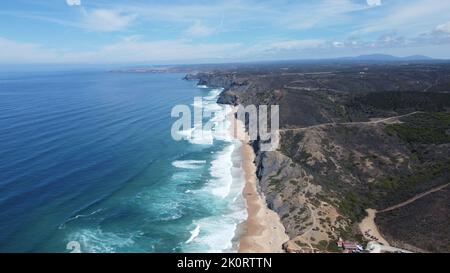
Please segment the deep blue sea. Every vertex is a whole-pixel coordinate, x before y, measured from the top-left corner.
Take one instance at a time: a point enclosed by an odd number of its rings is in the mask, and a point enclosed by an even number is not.
[[[215,102],[220,90],[197,87],[195,82],[183,81],[183,74],[121,73],[82,70],[69,72],[0,72],[0,252],[69,252],[73,243],[83,252],[233,252],[236,226],[246,218],[245,204],[242,199],[243,177],[240,164],[239,142],[230,138],[224,130],[212,133],[212,143],[192,140],[175,141],[171,136],[171,126],[176,119],[171,117],[172,106],[182,104],[194,108],[194,96],[205,97],[205,107],[220,108]],[[215,125],[227,123],[226,117],[215,116],[212,121]]]

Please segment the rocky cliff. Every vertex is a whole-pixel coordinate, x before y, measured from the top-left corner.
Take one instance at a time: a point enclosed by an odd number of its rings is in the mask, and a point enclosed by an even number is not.
[[[303,67],[301,72],[286,72],[285,68],[278,70],[272,68],[268,71],[225,71],[188,75],[185,79],[196,80],[202,85],[225,88],[219,99],[219,103],[229,104],[280,105],[280,148],[276,151],[262,152],[258,141],[254,142],[259,189],[265,196],[269,207],[278,213],[291,240],[286,244],[286,248],[295,252],[329,252],[338,251],[334,245],[338,238],[363,242],[365,241],[357,225],[365,215],[365,208],[383,209],[449,180],[450,162],[449,134],[450,84],[438,80],[443,74],[450,75],[450,68],[424,73],[422,69],[408,67],[408,69],[396,68],[400,77],[391,76],[380,83],[381,75],[374,73],[370,75],[366,90],[359,70],[353,71],[358,80],[344,82],[352,77],[346,69],[341,76],[339,72],[327,73],[323,71],[306,73]],[[397,234],[394,228],[400,225],[382,219],[382,231],[392,238],[391,234]],[[356,81],[358,91],[350,92]],[[416,82],[413,91],[409,90],[413,84],[412,77]],[[428,92],[439,87],[441,92]],[[370,79],[377,79],[371,86]],[[446,237],[439,233],[436,238]],[[412,243],[408,239],[402,243]],[[428,88],[424,93],[422,87]]]

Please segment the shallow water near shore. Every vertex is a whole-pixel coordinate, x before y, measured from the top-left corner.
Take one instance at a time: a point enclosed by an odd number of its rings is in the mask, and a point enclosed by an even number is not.
[[[70,252],[66,247],[70,241],[78,242],[83,252],[228,252],[236,250],[233,244],[236,228],[246,217],[245,203],[241,195],[244,183],[239,148],[241,144],[230,136],[225,126],[212,134],[212,144],[201,141],[174,141],[169,133],[174,119],[170,117],[171,108],[177,104],[184,104],[194,108],[193,101],[194,96],[205,96],[204,107],[214,109],[222,107],[215,103],[221,90],[195,87],[195,82],[184,81],[181,74],[150,74],[77,71],[79,72],[17,73],[0,74],[0,252]],[[217,126],[228,122],[225,116],[216,116],[213,121]]]

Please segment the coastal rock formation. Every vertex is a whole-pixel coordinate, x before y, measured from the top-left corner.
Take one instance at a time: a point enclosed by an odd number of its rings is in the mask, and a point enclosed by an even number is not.
[[[450,177],[450,79],[450,65],[384,65],[342,67],[338,66],[274,66],[259,68],[244,68],[191,75],[186,78],[198,80],[199,84],[225,88],[219,99],[219,103],[230,104],[280,105],[280,145],[277,151],[261,152],[259,140],[254,142],[259,190],[265,196],[268,207],[278,213],[290,239],[284,246],[288,252],[337,252],[336,241],[340,238],[361,242],[366,241],[357,225],[365,216],[367,207],[381,210],[449,181]],[[417,245],[413,239],[401,232],[402,220],[394,214],[385,214],[379,218],[382,233],[388,235],[391,245],[431,251],[446,251],[445,244],[450,246],[450,236],[438,228],[435,236],[424,235]],[[427,214],[439,217],[438,226],[443,227],[450,217],[436,211],[436,207],[418,205],[412,206],[415,213],[420,214],[422,210]],[[425,226],[413,225],[421,217],[408,219],[408,231],[418,236],[425,231]],[[450,209],[441,194],[431,201],[443,205],[446,210]],[[433,250],[425,241],[441,240],[442,244],[433,244]]]

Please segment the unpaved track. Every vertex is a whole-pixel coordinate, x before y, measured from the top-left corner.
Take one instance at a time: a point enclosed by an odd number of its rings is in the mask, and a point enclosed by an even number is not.
[[[432,189],[426,192],[420,194],[406,201],[396,205],[390,207],[380,211],[377,213],[381,213],[391,211],[402,207],[414,202],[415,201],[428,195],[435,192],[443,189],[450,185],[450,183],[443,185]]]
[[[337,125],[356,125],[371,124],[375,124],[384,123],[397,120],[398,119],[416,114],[421,113],[423,112],[418,111],[413,112],[403,115],[385,118],[377,120],[370,121],[364,122],[354,122],[334,123],[326,123],[309,126],[300,128],[282,129],[278,130],[283,132],[290,131],[299,131],[311,129],[315,128],[319,128],[328,126]]]
[[[416,201],[428,195],[448,187],[450,183],[437,187],[423,193],[417,195],[412,198],[407,200],[403,202],[380,211],[377,211],[373,209],[367,209],[368,216],[366,217],[360,222],[359,227],[364,237],[369,240],[373,241],[373,238],[370,237],[372,236],[378,239],[375,240],[383,244],[384,246],[389,247],[389,243],[383,237],[379,231],[377,226],[375,222],[376,214],[381,213],[387,212],[403,207]]]

